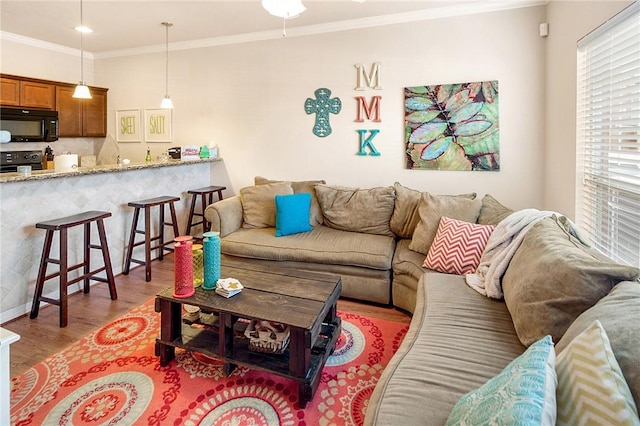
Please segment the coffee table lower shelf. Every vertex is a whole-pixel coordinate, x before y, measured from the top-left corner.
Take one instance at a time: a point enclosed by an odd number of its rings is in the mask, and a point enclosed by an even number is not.
[[[328,358],[333,352],[341,332],[341,318],[336,317],[333,324],[323,323],[319,335],[311,349],[308,369],[304,377],[300,377],[291,371],[290,352],[289,347],[281,354],[272,354],[250,351],[248,339],[244,338],[243,334],[246,323],[234,321],[232,332],[227,329],[225,342],[232,342],[231,344],[225,343],[227,347],[225,351],[221,350],[219,327],[202,327],[186,323],[181,323],[181,331],[176,338],[171,341],[156,339],[155,354],[160,357],[160,366],[166,366],[175,356],[175,347],[200,353],[211,358],[221,360],[224,364],[224,374],[229,375],[237,365],[265,371],[297,381],[299,385],[299,401],[301,408],[305,407],[307,402],[311,400],[319,384],[320,374]],[[231,333],[233,337],[229,338]]]

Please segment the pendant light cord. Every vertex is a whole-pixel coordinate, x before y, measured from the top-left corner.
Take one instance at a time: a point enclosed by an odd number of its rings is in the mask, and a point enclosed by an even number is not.
[[[166,82],[165,80],[166,86],[165,84],[166,89],[165,96],[168,96],[168,76],[169,70],[168,49],[168,44],[169,38],[168,40],[169,27],[173,25],[172,24],[168,22],[164,22],[161,24],[165,25],[166,31],[166,45],[165,54],[166,52],[165,58],[166,70],[165,68]]]
[[[81,39],[81,84],[85,86],[84,77],[84,64],[83,43],[83,33],[84,32],[80,31]],[[82,0],[80,0],[80,26],[83,27],[83,4]]]

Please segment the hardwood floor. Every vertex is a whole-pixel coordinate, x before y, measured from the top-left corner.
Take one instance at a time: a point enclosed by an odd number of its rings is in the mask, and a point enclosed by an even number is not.
[[[38,318],[30,320],[28,314],[15,320],[6,323],[1,326],[22,336],[19,341],[11,345],[11,378],[19,374],[107,323],[116,319],[141,304],[154,297],[156,293],[173,284],[173,255],[165,255],[165,260],[152,262],[152,281],[145,282],[144,266],[132,269],[129,275],[119,275],[115,278],[119,298],[113,302],[109,297],[107,285],[102,283],[92,286],[90,294],[77,293],[69,296],[69,310],[68,325],[65,329],[58,326],[59,307],[55,306],[41,307]],[[341,299],[338,304],[338,309],[371,317],[409,323],[411,318],[406,312],[394,308]]]

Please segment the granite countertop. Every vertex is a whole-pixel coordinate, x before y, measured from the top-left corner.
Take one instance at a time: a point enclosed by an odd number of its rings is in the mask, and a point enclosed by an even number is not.
[[[90,167],[79,167],[76,171],[68,172],[57,172],[54,170],[42,170],[32,171],[31,174],[11,173],[4,173],[0,174],[0,183],[17,182],[50,179],[68,177],[78,177],[84,175],[108,173],[120,172],[144,169],[195,164],[223,161],[220,157],[214,158],[179,160],[157,161],[139,163],[134,163],[118,165],[117,164],[101,165]]]

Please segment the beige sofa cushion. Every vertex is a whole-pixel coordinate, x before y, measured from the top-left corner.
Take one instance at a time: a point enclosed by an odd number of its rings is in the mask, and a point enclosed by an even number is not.
[[[411,239],[417,225],[420,221],[420,216],[418,212],[422,192],[405,187],[398,182],[394,182],[395,196],[394,210],[390,222],[390,227],[393,233],[402,239]],[[476,193],[456,195],[458,197],[470,199],[475,199],[477,195]]]
[[[552,336],[554,342],[558,342],[572,322],[582,313],[592,306],[609,292],[615,284],[623,280],[635,280],[640,273],[640,269],[615,263],[583,244],[568,232],[558,218],[552,216],[537,223],[526,234],[521,245],[514,255],[503,277],[502,283],[505,301],[512,316],[515,328],[522,343],[527,346],[548,334]]]
[[[572,323],[556,346],[556,352],[559,354],[565,350],[569,343],[596,320],[600,321],[610,341],[615,357],[630,388],[637,407],[640,407],[640,283],[636,281],[625,281],[614,286],[610,293],[601,299],[592,307],[584,312]]]
[[[425,259],[425,256],[408,248],[411,240],[405,239],[401,239],[397,243],[392,266],[394,273],[399,275],[402,274],[412,276],[417,282],[427,270],[427,269],[422,266]]]
[[[340,265],[346,265],[383,270],[390,270],[396,241],[393,237],[369,234],[356,234],[323,226],[317,226],[311,231],[299,234],[295,234],[284,237],[276,237],[273,228],[241,229],[223,238],[221,242],[221,253],[228,255],[257,259],[284,261],[307,262]]]
[[[323,218],[321,209],[317,197],[315,189],[315,184],[325,184],[325,180],[311,180],[307,181],[292,181],[291,185],[294,194],[305,193],[310,193],[311,195],[310,222],[311,226],[317,226],[323,224]],[[277,180],[271,180],[257,175],[254,179],[254,185],[264,185],[266,184],[284,182]]]
[[[394,210],[390,222],[391,229],[398,237],[407,239],[411,238],[420,219],[418,212],[418,208],[421,196],[421,192],[403,186],[399,183],[395,181],[394,186],[396,196],[394,206]]]
[[[364,425],[444,425],[454,405],[466,393],[481,386],[504,369],[511,361],[525,350],[516,336],[509,313],[504,302],[484,297],[466,285],[463,276],[435,273],[425,273],[418,284],[416,307],[409,330],[400,347],[383,372],[370,399]]]
[[[482,199],[482,207],[476,223],[490,225],[496,225],[505,218],[511,214],[513,210],[499,203],[494,197],[487,193]]]
[[[346,231],[389,236],[394,236],[389,224],[394,207],[395,192],[393,187],[379,187],[368,189],[361,189],[338,186],[333,186],[318,184],[315,188],[324,219],[324,224],[332,228]]]
[[[480,200],[468,199],[460,196],[438,195],[434,195],[427,192],[422,194],[418,210],[420,217],[420,221],[417,225],[408,249],[427,255],[430,248],[436,235],[440,220],[443,216],[467,222],[475,223],[480,211],[482,205]]]
[[[248,187],[240,189],[241,200],[243,209],[243,228],[254,228],[275,227],[276,219],[275,195],[288,195],[294,193],[290,182],[275,183]]]

